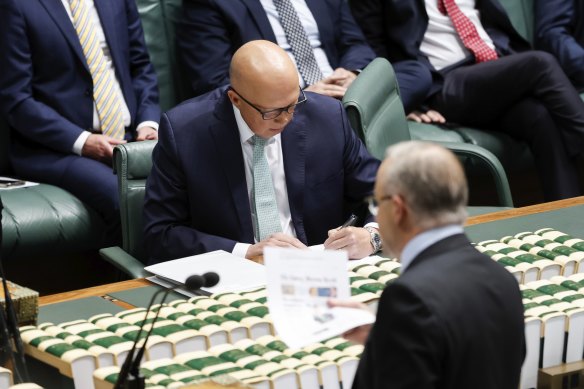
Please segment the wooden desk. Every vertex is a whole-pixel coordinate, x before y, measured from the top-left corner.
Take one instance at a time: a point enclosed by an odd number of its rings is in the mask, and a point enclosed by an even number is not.
[[[535,214],[566,208],[578,205],[584,205],[584,196],[580,197],[535,205],[492,213],[470,217],[467,221],[466,226],[468,226]],[[145,279],[136,279],[127,281],[120,282],[73,291],[52,295],[39,297],[39,305],[44,306],[56,303],[68,301],[86,297],[97,296],[104,296],[110,293],[154,285]],[[133,306],[119,301],[112,301],[116,304],[125,308],[134,308]]]

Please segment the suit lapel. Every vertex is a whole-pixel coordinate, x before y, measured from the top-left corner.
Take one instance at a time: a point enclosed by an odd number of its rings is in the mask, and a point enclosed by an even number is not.
[[[42,0],[40,2],[55,22],[74,51],[80,60],[84,68],[89,72],[87,61],[84,54],[76,31],[71,20],[68,15],[61,0]]]
[[[334,39],[335,34],[334,27],[331,23],[330,13],[326,6],[324,1],[320,0],[306,0],[306,3],[312,14],[315,19],[317,25],[320,38],[323,47],[326,47],[334,45]],[[333,41],[329,41],[332,39]]]
[[[257,27],[261,33],[262,37],[267,40],[277,43],[275,35],[272,29],[265,11],[259,0],[240,0],[245,4],[248,9],[250,14],[254,20]]]
[[[296,234],[299,240],[305,243],[308,242],[303,222],[305,175],[306,145],[307,129],[302,115],[298,111],[291,123],[285,129],[282,133],[282,149],[284,161],[284,166],[288,196],[288,200]]]
[[[228,183],[232,199],[239,221],[241,234],[244,242],[253,242],[254,240],[250,206],[245,175],[243,155],[238,130],[231,103],[227,97],[226,93],[224,93],[215,111],[215,115],[218,120],[215,124],[210,127],[211,135],[214,141],[217,155]]]

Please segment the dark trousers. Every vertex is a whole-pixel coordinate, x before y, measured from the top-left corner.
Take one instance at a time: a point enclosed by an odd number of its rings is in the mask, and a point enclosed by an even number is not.
[[[392,63],[399,89],[402,102],[404,106],[405,113],[408,114],[419,107],[427,97],[432,86],[432,76],[430,70],[424,65],[417,61],[408,60]]]
[[[115,245],[121,243],[121,232],[118,189],[117,177],[113,172],[112,167],[92,159],[72,154],[63,154],[42,148],[36,148],[32,149],[22,145],[13,145],[13,149],[11,161],[17,176],[32,181],[50,184],[64,189],[71,193],[100,214],[107,225],[106,238],[106,244]]]
[[[445,75],[444,85],[441,91],[430,100],[431,107],[442,113],[449,121],[480,128],[498,129],[528,143],[534,155],[537,169],[543,186],[544,197],[548,201],[578,196],[582,194],[578,179],[576,159],[584,149],[584,105],[577,92],[555,59],[549,54],[537,50],[503,57],[498,60],[456,68]]]

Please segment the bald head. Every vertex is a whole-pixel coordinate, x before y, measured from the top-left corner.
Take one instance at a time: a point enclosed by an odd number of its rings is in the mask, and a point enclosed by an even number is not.
[[[232,86],[239,92],[246,95],[254,95],[261,91],[281,90],[285,92],[289,90],[297,91],[298,87],[298,75],[296,67],[286,52],[277,45],[268,41],[259,40],[249,42],[240,47],[233,56],[230,68],[230,77]]]
[[[385,159],[379,171],[377,184],[383,195],[393,195],[400,194],[404,199],[412,214],[412,222],[422,229],[426,229],[453,223],[463,223],[466,217],[466,206],[468,198],[468,191],[466,179],[461,165],[456,156],[446,149],[439,145],[423,142],[413,141],[399,143],[388,148]]]

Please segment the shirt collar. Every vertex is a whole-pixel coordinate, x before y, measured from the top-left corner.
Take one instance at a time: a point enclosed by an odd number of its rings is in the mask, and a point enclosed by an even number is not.
[[[403,273],[411,263],[422,251],[441,240],[454,235],[463,233],[463,227],[458,224],[452,224],[427,230],[417,235],[407,243],[402,252],[401,259],[401,272]]]

